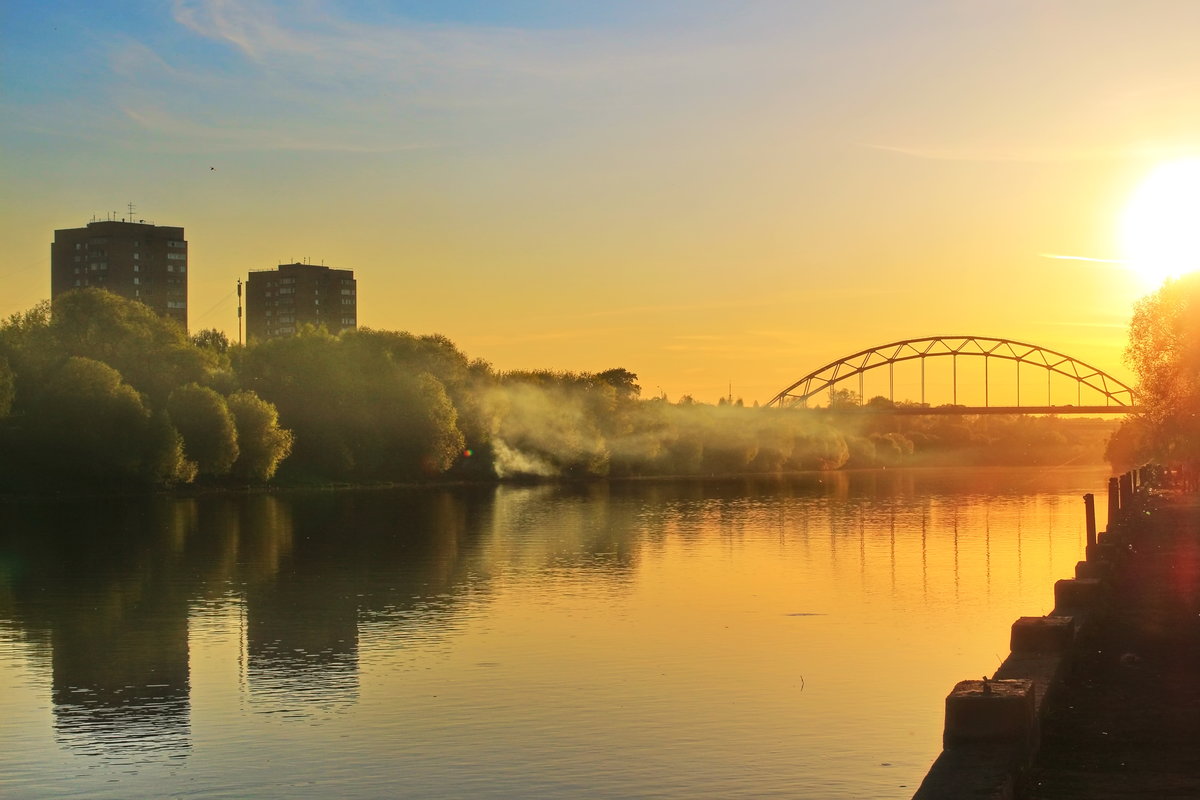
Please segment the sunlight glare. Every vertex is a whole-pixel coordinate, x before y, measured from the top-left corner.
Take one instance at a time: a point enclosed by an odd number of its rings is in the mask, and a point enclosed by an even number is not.
[[[1200,158],[1192,158],[1159,165],[1145,178],[1134,193],[1124,213],[1121,232],[1124,251],[1130,268],[1152,286],[1157,286],[1167,279],[1200,269]]]

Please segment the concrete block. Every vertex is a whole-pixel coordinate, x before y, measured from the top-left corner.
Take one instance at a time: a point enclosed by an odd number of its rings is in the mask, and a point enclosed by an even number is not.
[[[1075,629],[1073,617],[1068,616],[1054,617],[1020,617],[1012,626],[1010,642],[1011,651],[1018,654],[1035,653],[1062,653],[1067,651],[1073,642]]]
[[[1075,572],[1076,578],[1105,580],[1112,577],[1114,570],[1111,562],[1103,559],[1089,559],[1089,560],[1077,562]]]
[[[1037,737],[1034,683],[1026,679],[1006,680],[968,680],[959,682],[947,697],[943,745],[948,749],[969,744],[990,743],[1008,743],[1032,747]]]
[[[1055,604],[1055,609],[1083,609],[1095,607],[1101,599],[1102,583],[1099,579],[1091,578],[1078,578],[1074,579],[1063,579],[1056,582],[1054,590]]]

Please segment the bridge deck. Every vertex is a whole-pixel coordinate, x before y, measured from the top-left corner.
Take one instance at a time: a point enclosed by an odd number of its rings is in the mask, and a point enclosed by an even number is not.
[[[1028,414],[1051,415],[1090,415],[1133,414],[1141,410],[1135,406],[1106,405],[1086,406],[1069,406],[948,406],[926,407],[901,406],[887,410],[892,413],[912,415],[999,415]]]

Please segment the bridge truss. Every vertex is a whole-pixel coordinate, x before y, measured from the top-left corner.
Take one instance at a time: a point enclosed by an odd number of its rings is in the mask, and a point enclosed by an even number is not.
[[[1136,410],[1133,389],[1107,373],[1062,353],[1035,345],[1008,339],[974,336],[931,336],[899,341],[871,348],[834,361],[804,376],[772,398],[766,405],[781,407],[806,406],[809,399],[827,391],[832,393],[836,384],[858,377],[858,396],[863,399],[864,373],[887,366],[889,374],[889,399],[894,402],[894,367],[897,363],[921,360],[921,411],[937,412],[925,406],[925,360],[936,357],[953,358],[953,402],[950,410],[960,413],[1130,413]],[[957,404],[958,377],[957,360],[959,356],[984,358],[984,407],[964,407]],[[994,359],[1016,363],[1016,406],[992,406],[989,402],[989,362]],[[1021,365],[1033,365],[1047,370],[1047,405],[1021,405]],[[1050,401],[1050,380],[1055,373],[1076,380],[1078,404],[1056,407]],[[1082,391],[1085,386],[1103,396],[1103,405],[1082,405]]]

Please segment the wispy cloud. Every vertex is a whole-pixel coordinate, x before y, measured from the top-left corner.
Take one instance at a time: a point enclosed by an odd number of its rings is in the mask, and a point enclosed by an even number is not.
[[[1048,259],[1061,260],[1070,260],[1099,263],[1116,264],[1124,264],[1129,263],[1125,260],[1121,259],[1109,259],[1070,255],[1049,253],[1039,253],[1039,257]]]
[[[550,135],[562,126],[597,127],[592,116],[617,110],[635,115],[665,114],[652,96],[670,103],[681,90],[701,93],[743,71],[769,68],[752,47],[713,40],[711,32],[572,28],[538,29],[470,24],[432,24],[379,13],[369,21],[355,20],[325,0],[305,0],[290,5],[244,0],[173,0],[171,11],[177,29],[196,39],[200,49],[126,40],[114,46],[110,67],[122,79],[110,88],[123,112],[152,136],[205,142],[205,146],[378,152],[486,140],[492,142]]]

